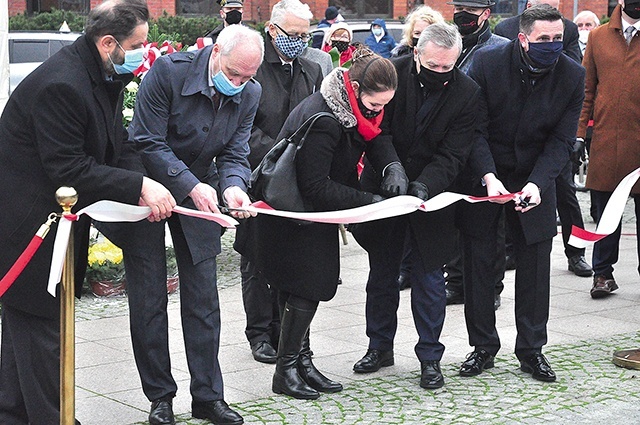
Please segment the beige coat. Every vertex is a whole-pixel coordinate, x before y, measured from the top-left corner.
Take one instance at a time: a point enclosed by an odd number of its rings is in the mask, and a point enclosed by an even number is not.
[[[613,11],[610,22],[593,30],[590,34],[582,65],[586,68],[586,94],[581,115],[577,136],[584,138],[589,119],[593,116],[594,124],[587,181],[587,187],[594,190],[611,192],[627,174],[640,166],[640,35],[637,31],[628,47],[622,33],[621,8],[619,4]],[[640,182],[633,187],[633,193],[640,194]]]

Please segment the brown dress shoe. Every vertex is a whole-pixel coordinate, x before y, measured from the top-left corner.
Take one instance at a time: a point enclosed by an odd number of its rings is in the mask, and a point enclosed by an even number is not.
[[[618,289],[618,285],[616,283],[614,279],[608,279],[603,275],[596,275],[594,278],[593,286],[590,292],[591,297],[595,299],[605,297],[609,295],[614,291]]]

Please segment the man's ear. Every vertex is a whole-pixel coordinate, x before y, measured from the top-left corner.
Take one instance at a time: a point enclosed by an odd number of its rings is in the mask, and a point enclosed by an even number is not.
[[[106,54],[112,52],[115,46],[116,46],[116,42],[115,38],[111,35],[105,35],[101,37],[100,37],[97,44],[97,47],[99,51]]]
[[[520,32],[518,35],[518,40],[520,44],[525,50],[526,51],[528,51],[528,41],[524,33]]]

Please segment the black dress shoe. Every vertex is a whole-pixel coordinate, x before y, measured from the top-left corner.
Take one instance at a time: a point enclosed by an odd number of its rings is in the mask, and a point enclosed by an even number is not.
[[[614,279],[609,279],[603,275],[595,275],[592,288],[590,291],[590,296],[595,299],[605,297],[609,295],[614,291],[618,289],[618,285],[616,283]]]
[[[392,366],[394,363],[394,359],[393,350],[386,351],[373,349],[369,349],[363,358],[357,362],[355,364],[353,368],[354,372],[359,373],[369,373],[378,371],[382,367]]]
[[[446,305],[460,304],[464,304],[464,294],[461,293],[457,291],[452,290],[448,288],[445,288],[446,298]]]
[[[580,277],[588,277],[592,276],[593,272],[592,268],[586,261],[584,255],[577,255],[568,259],[568,270],[572,272],[576,275]]]
[[[244,423],[243,417],[230,408],[224,400],[214,400],[216,401],[200,402],[192,401],[192,417],[200,419],[206,419],[217,425],[240,425]]]
[[[440,367],[440,362],[436,360],[429,360],[425,361],[421,361],[421,372],[420,387],[427,389],[434,389],[441,388],[444,384],[444,379]]]
[[[271,364],[275,363],[277,359],[277,353],[271,344],[267,341],[261,341],[251,346],[252,352],[253,357],[256,361],[264,363]]]
[[[485,369],[489,369],[494,367],[494,356],[485,350],[483,349],[477,349],[468,355],[466,360],[462,364],[459,373],[462,376],[468,377],[480,375]]]
[[[152,402],[149,417],[149,421],[150,425],[175,425],[175,420],[172,408],[172,403],[171,399],[159,399]]]
[[[521,364],[520,369],[524,372],[532,374],[532,378],[540,381],[549,382],[554,382],[556,379],[556,375],[544,355],[540,353],[534,353],[520,359]]]

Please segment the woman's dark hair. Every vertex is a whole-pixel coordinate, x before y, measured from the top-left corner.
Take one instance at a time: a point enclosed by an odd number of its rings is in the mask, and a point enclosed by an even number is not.
[[[397,89],[398,81],[397,73],[393,64],[389,60],[379,56],[363,45],[359,45],[352,55],[352,64],[349,70],[349,80],[359,82],[359,92],[369,94]]]
[[[142,0],[112,0],[103,3],[91,10],[87,19],[87,24],[85,30],[86,35],[91,39],[96,41],[101,37],[105,35],[112,35],[120,42],[131,36],[137,26],[148,21],[149,17],[149,13],[146,1]]]

